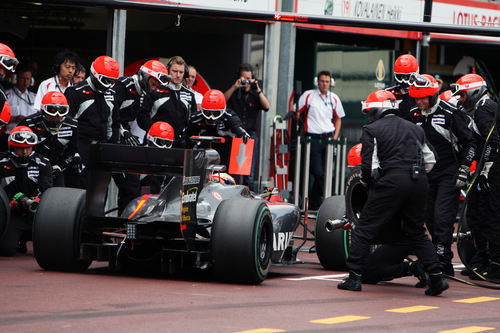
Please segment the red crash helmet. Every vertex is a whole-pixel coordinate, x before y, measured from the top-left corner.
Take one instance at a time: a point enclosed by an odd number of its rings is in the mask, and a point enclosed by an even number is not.
[[[170,82],[170,77],[168,74],[168,70],[164,64],[157,60],[149,60],[141,66],[139,71],[142,77],[142,78],[146,78],[151,77],[157,79],[162,85],[166,85]]]
[[[42,100],[41,104],[41,108],[44,113],[51,116],[59,116],[63,117],[67,115],[69,111],[69,106],[65,95],[60,92],[56,91],[52,91],[45,94]]]
[[[5,44],[1,43],[0,44],[0,64],[7,70],[14,72],[19,62],[16,58],[14,53],[10,47]]]
[[[107,56],[98,56],[94,61],[91,66],[91,75],[98,81],[100,85],[106,89],[111,87],[119,76],[120,70],[119,65],[116,60],[111,57]]]
[[[201,108],[203,116],[208,120],[217,120],[223,116],[226,110],[226,100],[224,94],[220,90],[214,89],[206,91],[203,97]]]
[[[0,128],[6,125],[10,121],[11,115],[11,108],[7,101],[5,101],[1,111],[0,114]]]
[[[409,93],[411,97],[417,98],[429,96],[429,97],[433,96],[437,94],[439,90],[439,85],[436,79],[432,75],[426,74],[418,75],[420,74],[412,74],[410,81],[410,86]]]
[[[466,94],[465,102],[463,102],[464,109],[469,109],[475,106],[475,105],[479,100],[487,91],[487,83],[480,75],[476,74],[467,74],[458,79],[456,83],[450,85],[451,90],[453,95],[458,97],[458,95],[461,95],[464,91]]]
[[[362,144],[360,143],[354,146],[349,150],[347,158],[348,164],[348,166],[353,166],[360,165],[362,160],[361,157]]]
[[[36,134],[27,126],[18,126],[11,130],[8,140],[8,145],[15,147],[32,147],[36,145],[38,141]]]
[[[174,138],[174,130],[170,124],[166,122],[158,121],[153,124],[150,128],[147,135],[147,140],[151,143],[150,146],[155,146],[161,148],[171,148],[173,144]]]
[[[385,90],[378,90],[373,92],[368,96],[366,100],[361,102],[362,106],[362,113],[368,116],[371,121],[377,120],[387,113],[387,111],[393,110],[397,110],[399,107],[399,103],[393,93]]]
[[[409,84],[410,75],[413,73],[418,73],[419,69],[418,63],[417,59],[413,56],[409,54],[405,54],[398,57],[395,62],[394,66],[394,70],[395,80],[399,83],[404,83]]]

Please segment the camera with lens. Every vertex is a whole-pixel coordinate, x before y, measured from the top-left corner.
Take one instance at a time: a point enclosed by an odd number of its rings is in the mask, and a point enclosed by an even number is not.
[[[241,80],[241,85],[249,85],[251,83],[250,80]]]

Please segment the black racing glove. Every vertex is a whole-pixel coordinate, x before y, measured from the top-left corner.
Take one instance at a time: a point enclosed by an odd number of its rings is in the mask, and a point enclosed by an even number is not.
[[[62,172],[62,170],[60,166],[58,165],[53,165],[52,168],[52,177],[55,178],[59,176]]]
[[[242,138],[244,144],[248,143],[247,142],[251,137],[248,133],[245,133]]]
[[[127,130],[120,126],[120,135],[122,139],[122,142],[128,145],[135,146],[139,146],[140,144],[138,137],[134,135],[128,130]]]
[[[469,172],[469,167],[465,166],[460,166],[458,170],[457,178],[455,186],[457,188],[462,188],[466,186],[468,178]]]
[[[149,112],[150,112],[153,106],[153,102],[152,98],[148,95],[144,93],[142,93],[139,100],[139,106],[140,108]]]
[[[72,166],[75,173],[80,174],[82,173],[85,167],[82,160],[80,155],[77,152],[73,157],[72,162]]]

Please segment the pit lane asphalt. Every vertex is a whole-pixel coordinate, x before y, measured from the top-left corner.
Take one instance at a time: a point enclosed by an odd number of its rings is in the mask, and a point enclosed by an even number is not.
[[[377,285],[363,285],[363,292],[338,291],[336,284],[346,273],[323,270],[314,253],[299,252],[298,258],[305,262],[288,266],[272,266],[270,277],[260,285],[253,286],[218,283],[205,274],[184,274],[169,276],[126,276],[109,272],[105,263],[94,263],[86,273],[64,273],[41,270],[32,256],[31,246],[28,254],[10,258],[0,257],[0,332],[250,332],[255,333],[278,332],[475,332],[500,329],[500,291],[468,286],[449,280],[450,288],[440,297],[425,296],[423,289],[414,288],[415,279],[409,277]],[[453,263],[460,264],[458,257]]]

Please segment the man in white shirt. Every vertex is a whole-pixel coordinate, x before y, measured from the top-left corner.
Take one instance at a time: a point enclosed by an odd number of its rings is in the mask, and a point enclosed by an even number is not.
[[[313,141],[311,144],[310,162],[310,172],[314,176],[314,180],[311,192],[309,195],[310,202],[308,206],[312,209],[317,209],[321,205],[324,189],[325,159],[327,144],[327,140],[331,138],[337,140],[339,136],[341,127],[341,120],[345,115],[343,107],[339,97],[336,94],[329,91],[334,81],[329,71],[320,71],[317,76],[318,80],[318,88],[304,92],[299,99],[299,111],[304,120],[304,129],[307,136],[310,136]]]
[[[194,90],[193,87],[196,83],[197,79],[197,70],[192,66],[188,66],[188,75],[184,80],[184,85],[191,90],[194,94],[197,107],[197,111],[201,111],[201,105],[203,97],[204,96],[200,93]]]
[[[42,82],[39,86],[34,104],[34,108],[37,112],[40,110],[42,98],[47,92],[54,91],[65,92],[66,88],[72,86],[72,81],[76,68],[79,63],[79,58],[77,54],[71,51],[63,50],[56,55],[53,71],[54,71],[54,76]]]
[[[31,84],[32,78],[32,73],[30,69],[26,67],[18,66],[16,72],[16,81],[14,87],[6,91],[7,100],[12,110],[11,118],[7,126],[7,134],[22,120],[26,117],[36,112],[33,107],[36,95],[36,94],[28,90]]]

